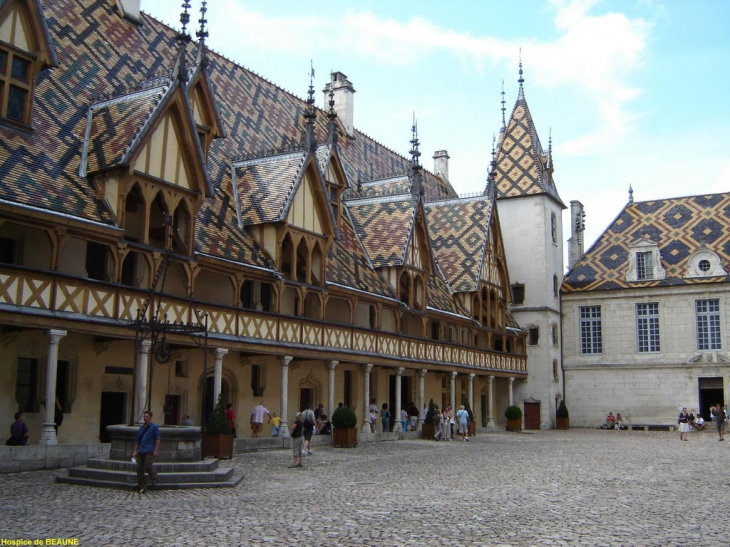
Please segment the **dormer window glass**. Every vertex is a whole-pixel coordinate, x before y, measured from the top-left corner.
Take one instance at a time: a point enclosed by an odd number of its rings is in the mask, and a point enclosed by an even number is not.
[[[0,49],[0,117],[23,123],[29,123],[31,80],[31,61],[14,51]]]
[[[705,272],[705,273],[709,271],[711,267],[711,263],[707,260],[700,260],[698,263],[698,269],[703,272]]]
[[[644,280],[653,278],[652,252],[638,252],[636,255],[636,266],[637,280]]]

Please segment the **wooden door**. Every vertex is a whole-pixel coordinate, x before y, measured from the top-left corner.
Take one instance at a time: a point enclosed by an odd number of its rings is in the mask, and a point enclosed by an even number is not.
[[[524,429],[540,429],[540,402],[524,402]]]

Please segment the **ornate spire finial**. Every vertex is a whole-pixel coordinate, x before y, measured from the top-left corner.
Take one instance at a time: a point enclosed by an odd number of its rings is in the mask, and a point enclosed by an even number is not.
[[[414,199],[424,195],[424,189],[422,183],[422,178],[421,167],[419,162],[419,158],[421,154],[419,150],[419,145],[420,145],[417,132],[417,122],[414,111],[413,116],[411,148],[411,167],[412,171],[411,178],[411,192]]]
[[[633,193],[633,189],[631,185],[630,184],[629,191],[629,204],[633,204],[634,202]]]
[[[187,30],[187,25],[190,20],[190,15],[188,11],[190,8],[190,3],[187,1],[183,1],[182,4],[183,11],[180,16],[180,21],[182,25],[182,29],[176,36],[176,40],[178,43],[178,54],[175,66],[172,73],[183,83],[187,81],[186,56],[186,47],[191,38]]]
[[[549,136],[548,157],[548,164],[549,168],[552,168],[553,161],[552,158],[552,129],[550,126],[549,132]]]
[[[314,121],[316,118],[313,81],[315,73],[312,62],[310,59],[310,83],[308,93],[308,97],[306,101],[307,106],[304,112],[304,116],[306,123],[305,148],[314,151],[317,147],[314,131]]]
[[[209,34],[206,28],[207,22],[206,16],[207,10],[207,4],[206,0],[203,0],[201,5],[199,22],[200,24],[199,30],[195,32],[199,42],[196,62],[198,65],[203,64],[207,64],[207,57],[205,53],[205,40],[209,35]]]
[[[505,101],[504,80],[503,78],[502,83],[502,89],[501,93],[502,99],[501,98],[502,125],[502,130],[503,132],[506,128],[505,113],[506,112],[505,103]]]
[[[521,53],[521,49],[520,47],[519,60],[519,77],[518,81],[519,85],[519,94],[518,98],[519,98],[523,99],[524,97],[523,82],[524,83],[522,63]]]
[[[334,74],[331,70],[331,80],[329,88],[329,110],[327,114],[328,120],[328,135],[327,139],[329,144],[336,144],[337,140],[337,133],[335,121],[337,117],[337,114],[335,110],[334,89],[334,84],[335,78]]]
[[[485,193],[490,199],[494,199],[496,192],[496,135],[493,134],[492,150],[491,152],[492,158],[490,163],[490,167],[487,179],[487,187]]]

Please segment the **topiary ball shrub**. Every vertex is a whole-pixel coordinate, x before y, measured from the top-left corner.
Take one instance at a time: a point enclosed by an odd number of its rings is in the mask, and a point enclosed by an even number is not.
[[[506,408],[505,413],[505,417],[508,419],[522,419],[522,409],[518,406],[513,405]]]
[[[333,427],[341,429],[347,429],[356,428],[357,424],[357,418],[354,412],[350,408],[342,406],[336,409],[332,415],[331,420]]]

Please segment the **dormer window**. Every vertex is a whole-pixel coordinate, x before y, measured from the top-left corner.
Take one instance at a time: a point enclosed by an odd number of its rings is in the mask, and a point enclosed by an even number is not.
[[[666,278],[666,272],[661,263],[661,255],[658,248],[658,244],[652,240],[648,236],[644,236],[631,243],[629,250],[629,268],[626,274],[626,281],[638,281],[661,280]]]
[[[710,250],[705,247],[703,247],[690,256],[688,260],[688,269],[685,278],[717,277],[729,275],[723,267],[720,258],[715,252]]]
[[[29,124],[30,118],[32,87],[31,72],[31,60],[17,51],[6,49],[0,46],[0,117],[24,124]]]

